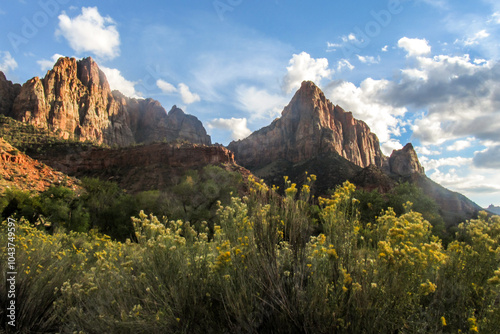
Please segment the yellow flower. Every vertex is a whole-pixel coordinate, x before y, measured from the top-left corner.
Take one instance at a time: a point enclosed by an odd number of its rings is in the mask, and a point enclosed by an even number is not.
[[[447,326],[446,320],[444,316],[442,316],[441,319],[442,326]]]

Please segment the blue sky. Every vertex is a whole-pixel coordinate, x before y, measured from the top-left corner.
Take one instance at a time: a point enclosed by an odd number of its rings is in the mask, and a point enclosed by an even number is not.
[[[167,111],[175,104],[202,121],[214,142],[227,144],[233,139],[242,138],[273,121],[290,100],[302,80],[314,80],[331,101],[352,112],[356,118],[364,120],[378,136],[386,155],[410,141],[414,144],[429,177],[448,188],[462,193],[483,206],[500,203],[500,2],[491,0],[466,1],[436,0],[334,1],[232,0],[174,1],[12,0],[0,4],[0,68],[10,81],[22,83],[34,76],[44,76],[60,55],[78,57],[92,56],[106,73],[112,87],[129,96],[154,98],[160,101]]]

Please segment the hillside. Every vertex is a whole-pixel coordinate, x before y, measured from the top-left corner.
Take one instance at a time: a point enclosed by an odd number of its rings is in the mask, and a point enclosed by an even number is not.
[[[435,200],[438,205],[440,213],[448,226],[456,225],[460,222],[476,217],[481,208],[463,195],[451,191],[439,185],[428,178],[411,143],[399,150],[394,150],[390,157],[383,156],[377,137],[364,122],[353,118],[352,114],[331,103],[314,83],[305,81],[289,103],[284,109],[281,116],[269,125],[253,133],[245,139],[231,142],[228,148],[234,151],[236,162],[271,184],[283,185],[283,177],[288,176],[299,185],[305,180],[305,172],[316,174],[319,178],[315,187],[315,195],[323,195],[348,179],[360,188],[379,191],[385,193],[391,190],[399,183],[408,182],[421,188],[425,194]]]
[[[2,138],[0,138],[0,193],[2,193],[7,189],[16,189],[41,192],[54,185],[63,185],[73,189],[78,189],[78,182],[77,180],[51,168],[44,164],[27,156],[11,145]]]

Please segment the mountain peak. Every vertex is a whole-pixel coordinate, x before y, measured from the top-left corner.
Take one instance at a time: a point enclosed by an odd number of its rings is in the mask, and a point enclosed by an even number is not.
[[[277,159],[283,159],[294,163],[312,158],[321,153],[335,152],[344,158],[361,167],[365,167],[371,164],[381,166],[384,158],[379,145],[378,139],[364,122],[354,119],[351,112],[346,112],[341,108],[332,104],[312,81],[304,81],[290,102],[284,109],[280,118],[243,140],[230,143],[229,148],[234,151],[237,162],[250,169],[254,167],[265,165]]]
[[[407,143],[402,149],[393,151],[389,159],[390,172],[397,175],[403,176],[407,176],[416,173],[421,174],[425,174],[425,170],[421,165],[418,158],[417,154],[413,147],[412,143]]]
[[[211,141],[202,124],[196,117],[187,115],[175,106],[171,112],[174,116],[170,118],[159,102],[152,99],[136,100],[117,93],[112,93],[106,76],[93,59],[89,57],[79,60],[67,57],[61,57],[43,79],[33,78],[19,88],[0,78],[0,112],[21,121],[59,133],[64,139],[73,138],[111,145],[126,146],[136,143],[146,143],[165,140],[172,141],[179,139],[196,143],[210,145]]]

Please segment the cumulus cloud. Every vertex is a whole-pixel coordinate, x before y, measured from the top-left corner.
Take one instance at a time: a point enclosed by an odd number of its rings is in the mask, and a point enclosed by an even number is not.
[[[231,131],[231,136],[233,140],[243,139],[250,135],[253,132],[247,128],[247,118],[235,118],[227,119],[219,118],[208,122],[208,128],[213,129],[226,130]]]
[[[415,146],[415,151],[420,155],[440,155],[442,152],[439,150],[432,150],[424,146],[417,146],[416,148]]]
[[[491,139],[499,142],[500,122],[500,87],[500,64],[491,61],[483,62],[479,64],[473,62],[468,55],[460,56],[439,55],[434,57],[417,57],[414,67],[402,71],[399,80],[390,81],[387,88],[379,98],[394,106],[407,106],[426,110],[425,115],[415,120],[413,127],[413,134],[425,144],[441,144],[448,140],[457,139],[470,136],[483,140]]]
[[[240,85],[236,89],[236,93],[237,107],[249,113],[250,115],[250,121],[260,119],[272,119],[279,116],[284,107],[287,103],[287,99],[281,95],[268,93],[268,91],[251,86]]]
[[[183,103],[188,104],[192,104],[192,103],[200,101],[201,99],[199,95],[190,91],[190,89],[187,85],[183,83],[179,83],[176,87],[164,80],[158,79],[156,83],[157,87],[164,93],[169,95],[172,94],[177,93],[180,97]]]
[[[0,71],[4,72],[8,72],[17,68],[19,66],[18,65],[16,61],[12,56],[9,51],[0,51]]]
[[[56,53],[56,54],[53,55],[50,60],[44,59],[37,61],[37,63],[40,67],[41,71],[46,71],[52,69],[54,65],[60,57],[64,57],[65,56]]]
[[[160,88],[161,91],[166,94],[169,94],[177,92],[177,88],[171,84],[164,80],[160,79],[158,79],[156,83],[158,88]]]
[[[403,146],[400,142],[399,140],[393,139],[389,139],[389,140],[381,144],[381,149],[384,154],[388,156],[394,151],[392,150],[399,150],[403,148]]]
[[[473,143],[474,138],[468,138],[465,140],[458,140],[453,143],[446,148],[449,151],[459,151],[463,150],[472,146],[472,141]]]
[[[480,152],[476,152],[473,159],[474,166],[482,168],[488,168],[500,170],[500,145],[496,145],[485,150]]]
[[[328,68],[328,60],[324,58],[313,59],[307,52],[302,52],[299,54],[294,54],[290,60],[287,69],[287,73],[283,81],[283,89],[287,94],[300,87],[302,81],[306,80],[315,81],[318,85],[322,78],[327,78],[334,72]]]
[[[440,169],[440,167],[449,166],[453,166],[457,167],[470,165],[472,161],[472,158],[458,157],[453,157],[434,159],[430,159],[424,156],[419,159],[422,165],[427,171]]]
[[[133,82],[128,80],[124,78],[119,70],[101,66],[100,69],[104,72],[106,76],[111,89],[120,91],[124,95],[129,97],[138,98],[142,97],[141,93],[136,91],[135,86],[138,82]]]
[[[64,12],[58,17],[59,21],[59,28],[56,32],[56,35],[61,35],[66,39],[73,50],[78,53],[93,52],[98,58],[112,59],[118,56],[120,52],[120,37],[115,24],[112,18],[108,16],[104,17],[99,13],[97,7],[82,7],[82,13],[72,19]]]
[[[429,45],[427,40],[415,38],[413,39],[406,37],[402,37],[398,42],[398,47],[399,47],[407,51],[407,56],[409,57],[420,56],[428,54],[431,52],[431,48]]]
[[[187,104],[189,104],[200,101],[201,99],[199,95],[195,93],[192,93],[187,85],[183,83],[179,83],[178,88],[179,93],[183,102]]]

